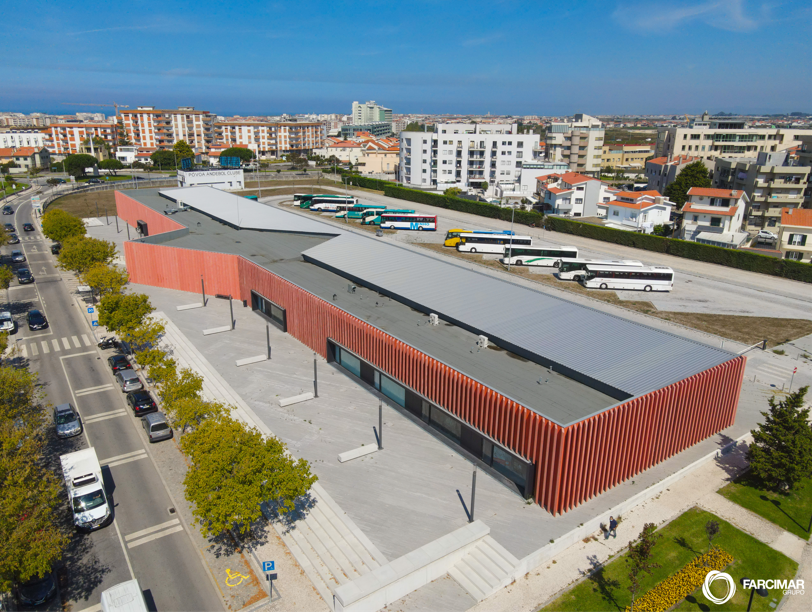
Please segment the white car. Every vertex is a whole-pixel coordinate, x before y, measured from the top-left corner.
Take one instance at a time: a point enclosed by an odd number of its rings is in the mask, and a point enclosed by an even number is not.
[[[12,317],[11,313],[7,311],[3,312],[0,312],[0,331],[9,333],[13,332],[15,328],[15,324]]]
[[[767,230],[761,229],[757,235],[757,239],[762,240],[777,240],[777,235]]]

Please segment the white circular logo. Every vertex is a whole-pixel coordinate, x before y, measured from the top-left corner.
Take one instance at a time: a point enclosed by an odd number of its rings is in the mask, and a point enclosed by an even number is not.
[[[714,570],[711,570],[706,576],[702,589],[703,595],[710,601],[716,604],[723,604],[730,600],[736,593],[736,586],[734,581],[730,575],[726,573]],[[716,597],[710,592],[710,587],[715,580],[722,580],[726,582],[728,586],[728,590],[725,596],[721,598]]]

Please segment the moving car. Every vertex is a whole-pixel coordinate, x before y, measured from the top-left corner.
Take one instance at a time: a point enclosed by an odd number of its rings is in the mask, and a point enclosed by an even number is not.
[[[18,236],[14,233],[10,233],[8,236],[8,244],[19,244],[20,240]]]
[[[74,407],[69,403],[57,405],[54,409],[54,419],[57,437],[62,438],[68,438],[82,433],[82,425],[80,417]]]
[[[50,570],[43,576],[35,575],[24,582],[15,585],[15,593],[18,603],[28,607],[38,606],[52,599],[57,593],[56,583]]]
[[[158,411],[157,405],[147,390],[138,390],[127,394],[127,402],[135,416],[141,416]]]
[[[36,280],[28,268],[20,268],[16,271],[17,279],[19,284],[25,284],[32,283]]]
[[[61,243],[57,242],[56,242],[51,245],[50,249],[52,254],[57,255],[61,252]]]
[[[113,373],[116,373],[123,370],[132,369],[131,364],[125,355],[118,354],[108,357],[108,365],[110,366]]]
[[[44,329],[48,327],[48,322],[46,318],[38,309],[33,309],[28,312],[27,317],[28,326],[30,330],[37,330]]]
[[[28,232],[29,231],[35,231],[35,229],[32,223],[24,223],[23,226],[23,230]]]
[[[2,214],[5,215],[10,215],[14,214],[14,209],[10,206],[7,205],[3,207]]]
[[[15,323],[11,314],[9,311],[0,312],[0,332],[4,332],[13,333],[15,327]]]
[[[163,414],[159,412],[155,412],[145,416],[141,420],[143,426],[148,436],[150,443],[173,438],[173,431],[169,426]]]
[[[11,254],[11,258],[12,262],[18,263],[21,262],[25,262],[26,260],[25,255],[19,250],[12,250]]]
[[[98,184],[102,182],[100,179],[96,178],[91,178],[87,180],[87,183],[92,184]]]

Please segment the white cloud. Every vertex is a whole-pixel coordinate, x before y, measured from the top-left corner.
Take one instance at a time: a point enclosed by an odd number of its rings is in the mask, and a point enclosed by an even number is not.
[[[694,22],[700,22],[716,28],[737,32],[746,32],[756,30],[760,22],[748,15],[745,0],[714,0],[706,2],[669,2],[623,3],[619,4],[613,14],[613,18],[622,25],[638,30],[648,31],[653,34],[656,30],[672,29]]]

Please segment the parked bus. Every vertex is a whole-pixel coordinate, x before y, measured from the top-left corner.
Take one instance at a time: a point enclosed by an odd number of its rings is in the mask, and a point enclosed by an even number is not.
[[[311,211],[326,212],[338,212],[340,206],[354,206],[358,204],[357,198],[350,196],[326,195],[317,195],[311,199],[309,208]]]
[[[432,215],[399,213],[392,213],[384,212],[381,216],[380,226],[384,229],[404,229],[426,231],[436,231],[437,217]]]
[[[503,255],[510,244],[515,246],[528,247],[532,244],[532,238],[528,236],[514,236],[502,234],[492,234],[464,233],[459,235],[460,241],[456,247],[459,252],[482,253],[493,253]]]
[[[362,224],[367,225],[380,225],[381,219],[381,214],[415,214],[415,210],[405,209],[385,209],[382,211],[378,211],[371,209],[362,213]]]
[[[294,194],[293,199],[294,197],[294,205],[298,205],[303,208],[309,207],[310,201],[317,194]]]
[[[316,199],[319,201],[330,201],[334,199],[338,199],[342,201],[346,200],[348,196],[344,195],[330,194],[294,194],[294,204],[298,203],[301,208],[307,209],[316,203]]]
[[[587,265],[601,265],[617,267],[643,267],[642,262],[634,260],[609,260],[577,259],[563,258],[558,267],[558,278],[561,280],[579,280],[584,276]]]
[[[635,268],[600,265],[587,265],[586,273],[581,282],[584,287],[591,288],[627,290],[660,291],[671,291],[673,287],[674,274],[672,268],[661,266],[646,266]]]
[[[336,214],[336,218],[341,218],[345,217],[362,219],[366,211],[373,211],[376,215],[387,209],[384,205],[366,204],[356,204],[351,206],[347,205],[343,206],[339,206]]]
[[[248,196],[243,196],[247,199],[258,201],[258,196],[256,195],[246,195]]]
[[[459,234],[484,234],[507,235],[515,235],[514,232],[507,230],[500,231],[496,230],[476,230],[454,229],[449,229],[444,240],[444,246],[449,247],[455,247],[460,241]]]

